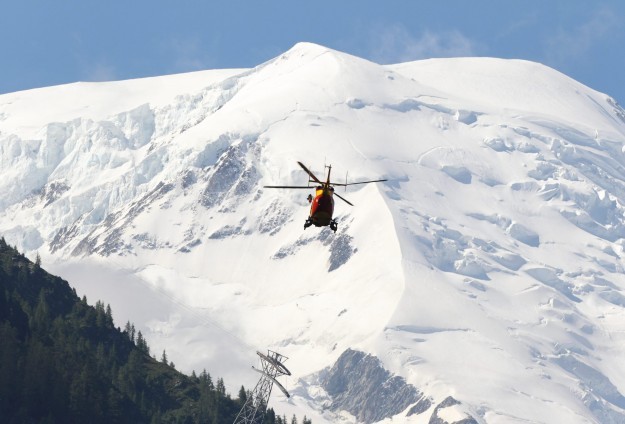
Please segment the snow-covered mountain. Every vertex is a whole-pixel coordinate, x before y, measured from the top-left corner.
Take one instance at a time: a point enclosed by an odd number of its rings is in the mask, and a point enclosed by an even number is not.
[[[253,386],[258,376],[250,370],[256,351],[276,350],[289,358],[291,400],[274,393],[272,404],[278,413],[308,415],[314,422],[501,423],[625,423],[625,274],[625,111],[612,99],[542,65],[526,61],[485,58],[437,59],[383,66],[317,45],[304,43],[253,69],[216,70],[119,82],[81,83],[0,95],[0,235],[21,250],[41,255],[44,266],[69,280],[81,294],[110,303],[120,326],[129,318],[143,331],[157,357],[162,349],[184,371],[205,369],[225,378],[227,384]],[[302,227],[308,211],[307,191],[262,189],[265,184],[305,185],[307,177],[296,164],[299,159],[321,176],[329,163],[337,182],[386,177],[388,182],[354,187],[342,194],[356,205],[336,202],[339,231]]]

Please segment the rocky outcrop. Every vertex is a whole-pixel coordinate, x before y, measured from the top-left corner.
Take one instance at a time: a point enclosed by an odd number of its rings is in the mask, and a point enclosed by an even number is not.
[[[321,384],[332,399],[330,409],[337,411],[344,410],[355,416],[359,421],[367,424],[376,422],[400,413],[424,396],[413,386],[407,383],[402,377],[394,376],[384,368],[377,357],[357,351],[349,349],[342,354],[334,365],[322,379]]]
[[[436,406],[429,421],[429,424],[478,424],[478,422],[472,417],[457,410],[455,415],[466,415],[458,420],[455,419],[451,422],[441,416],[446,409],[461,405],[459,401],[450,396],[449,396],[440,403],[440,404]]]

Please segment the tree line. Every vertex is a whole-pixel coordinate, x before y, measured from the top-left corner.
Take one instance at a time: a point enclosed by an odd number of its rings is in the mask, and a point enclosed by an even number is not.
[[[48,424],[73,422],[108,423],[202,423],[217,424],[232,423],[250,393],[242,387],[237,398],[233,398],[226,392],[224,380],[219,377],[215,382],[206,370],[188,376],[176,370],[163,351],[160,361],[151,355],[147,340],[129,321],[123,329],[115,327],[111,307],[99,301],[91,307],[85,297],[80,298],[67,282],[43,270],[39,256],[33,263],[0,238],[0,422],[8,424],[34,422]],[[270,408],[265,416],[265,424],[297,424],[297,418],[280,417]],[[301,424],[311,424],[305,416]]]

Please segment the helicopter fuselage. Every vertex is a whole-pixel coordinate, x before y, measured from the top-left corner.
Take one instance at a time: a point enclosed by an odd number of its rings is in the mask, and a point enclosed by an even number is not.
[[[309,218],[316,227],[329,226],[332,220],[334,205],[334,201],[333,196],[334,192],[334,188],[330,187],[326,189],[322,186],[318,186],[315,191],[315,196],[311,202]]]

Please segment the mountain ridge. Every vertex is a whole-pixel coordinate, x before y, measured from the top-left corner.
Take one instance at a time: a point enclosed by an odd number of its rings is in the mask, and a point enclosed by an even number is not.
[[[512,420],[583,422],[624,415],[619,394],[625,392],[625,372],[616,360],[625,345],[617,330],[622,322],[625,179],[625,113],[609,96],[596,92],[547,67],[529,62],[486,58],[436,59],[396,65],[381,65],[313,44],[301,42],[285,53],[252,69],[209,73],[204,87],[199,73],[179,89],[196,88],[161,104],[140,101],[128,111],[113,103],[97,105],[114,112],[101,120],[75,117],[63,123],[45,123],[38,141],[29,127],[16,125],[29,116],[11,117],[11,100],[37,92],[0,95],[0,140],[3,177],[0,230],[9,241],[54,263],[61,275],[81,274],[81,267],[112,264],[119,278],[150,298],[152,291],[162,294],[166,312],[134,311],[131,300],[121,300],[121,308],[157,343],[179,337],[191,358],[186,366],[224,358],[199,342],[210,323],[236,336],[223,335],[224,345],[239,350],[242,342],[279,350],[288,356],[299,379],[331,365],[348,348],[377,356],[385,367],[434,400],[429,411],[405,420],[422,423],[451,394],[478,421],[494,423]],[[356,205],[353,209],[337,200],[338,232],[302,228],[307,206],[302,192],[269,191],[261,185],[306,183],[295,161],[302,160],[319,175],[329,160],[337,181],[384,177],[388,182],[350,190],[344,195]],[[314,422],[336,422],[316,404]],[[231,371],[245,363],[244,354],[231,357]],[[113,297],[115,288],[83,287]],[[60,111],[74,111],[71,101],[57,105]],[[315,405],[314,388],[303,403]]]

